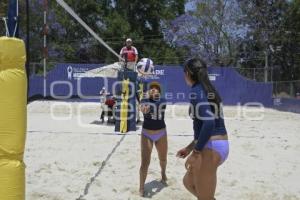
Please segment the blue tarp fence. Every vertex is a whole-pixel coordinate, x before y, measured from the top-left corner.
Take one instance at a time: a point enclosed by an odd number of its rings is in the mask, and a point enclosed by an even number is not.
[[[97,64],[83,64],[61,63],[56,65],[54,69],[47,73],[46,80],[45,78],[46,86],[44,91],[44,77],[35,75],[30,77],[29,98],[37,95],[50,97],[56,99],[69,99],[72,97],[76,96],[83,100],[90,101],[99,101],[99,92],[103,86],[105,87],[112,93],[117,84],[117,79],[107,79],[99,77],[94,78],[84,76],[84,73],[89,70],[104,66]],[[242,76],[235,70],[231,68],[213,67],[209,67],[209,73],[210,79],[216,87],[220,94],[225,105],[243,105],[252,102],[257,102],[269,107],[273,105],[272,92],[272,83],[263,83],[249,80]],[[163,93],[168,102],[173,103],[184,102],[188,102],[189,88],[185,83],[182,68],[178,66],[156,66],[155,70],[155,74],[146,81],[157,81],[161,83],[163,87]]]
[[[281,111],[285,111],[289,112],[300,113],[300,99],[296,99],[280,98],[275,98],[274,101],[273,108],[274,108]]]

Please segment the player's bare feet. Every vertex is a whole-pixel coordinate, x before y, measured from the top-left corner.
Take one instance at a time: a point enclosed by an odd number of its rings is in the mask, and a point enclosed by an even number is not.
[[[166,174],[163,173],[162,176],[161,183],[162,183],[166,185],[167,185],[167,179],[168,181]]]
[[[140,197],[144,197],[145,195],[144,189],[140,189],[139,192]]]

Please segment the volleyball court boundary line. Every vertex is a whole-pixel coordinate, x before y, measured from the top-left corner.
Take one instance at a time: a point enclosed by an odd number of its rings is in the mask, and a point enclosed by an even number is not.
[[[82,194],[75,200],[85,200],[84,198],[89,192],[89,190],[92,185],[100,174],[101,174],[104,169],[106,165],[117,149],[121,144],[122,142],[125,138],[126,134],[124,134],[114,147],[110,153],[108,154],[106,158],[102,163],[100,167],[94,175],[94,176],[91,177],[89,182],[85,185],[83,194]]]
[[[27,133],[34,134],[48,133],[49,134],[73,134],[84,135],[82,134],[91,135],[96,135],[113,136],[117,136],[124,135],[124,133],[112,132],[98,133],[100,132],[79,132],[63,131],[59,131],[41,130],[30,130],[32,131],[27,131]],[[183,134],[177,133],[179,134],[168,134],[168,137],[191,137],[195,135],[191,134]],[[125,135],[132,136],[139,136],[142,134],[140,133],[132,133],[128,132],[130,133],[125,133]]]

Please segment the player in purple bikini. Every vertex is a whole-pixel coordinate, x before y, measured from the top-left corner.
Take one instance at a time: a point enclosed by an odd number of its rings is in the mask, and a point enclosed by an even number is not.
[[[217,181],[217,169],[227,159],[229,152],[229,143],[222,110],[222,100],[217,91],[209,80],[207,66],[203,60],[196,58],[187,61],[184,66],[184,75],[186,83],[191,86],[190,99],[190,113],[193,119],[194,139],[188,146],[178,151],[177,156],[183,158],[187,158],[186,164],[185,164],[187,171],[184,177],[183,182],[187,190],[197,197],[198,200],[213,200],[215,193]]]
[[[157,82],[152,82],[149,86],[149,96],[141,101],[141,110],[144,115],[144,120],[142,132],[141,137],[141,156],[140,179],[140,186],[139,191],[141,196],[144,196],[144,186],[147,175],[148,169],[150,163],[153,144],[155,144],[160,162],[161,170],[162,181],[164,184],[167,180],[166,173],[167,157],[167,153],[168,145],[167,138],[166,125],[164,119],[165,112],[166,106],[166,101],[161,96],[161,85]]]

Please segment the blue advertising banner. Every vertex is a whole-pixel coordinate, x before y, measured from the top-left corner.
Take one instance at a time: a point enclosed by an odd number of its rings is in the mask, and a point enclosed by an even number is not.
[[[300,114],[300,99],[296,99],[280,98],[275,98],[274,100],[274,104],[273,108],[282,111],[284,111],[298,113]]]
[[[51,71],[47,73],[46,82],[46,96],[58,99],[68,99],[73,96],[77,96],[83,100],[94,101],[99,99],[99,92],[102,87],[106,87],[109,92],[113,93],[118,84],[117,79],[113,78],[91,77],[85,75],[87,71],[103,66],[98,64],[76,64],[60,63]],[[243,105],[249,102],[257,102],[261,103],[265,106],[269,106],[273,105],[272,96],[272,84],[268,83],[262,83],[246,79],[245,77],[241,76],[238,72],[231,68],[211,67],[209,69],[209,75],[210,79],[220,94],[225,105],[235,105],[239,104]],[[168,102],[172,103],[183,102],[188,102],[189,88],[185,82],[182,67],[169,65],[167,66],[156,66],[154,75],[146,79],[147,82],[158,81],[162,86],[163,90],[163,94]],[[43,77],[39,76],[32,76],[30,79],[30,85],[29,96],[43,95]]]

